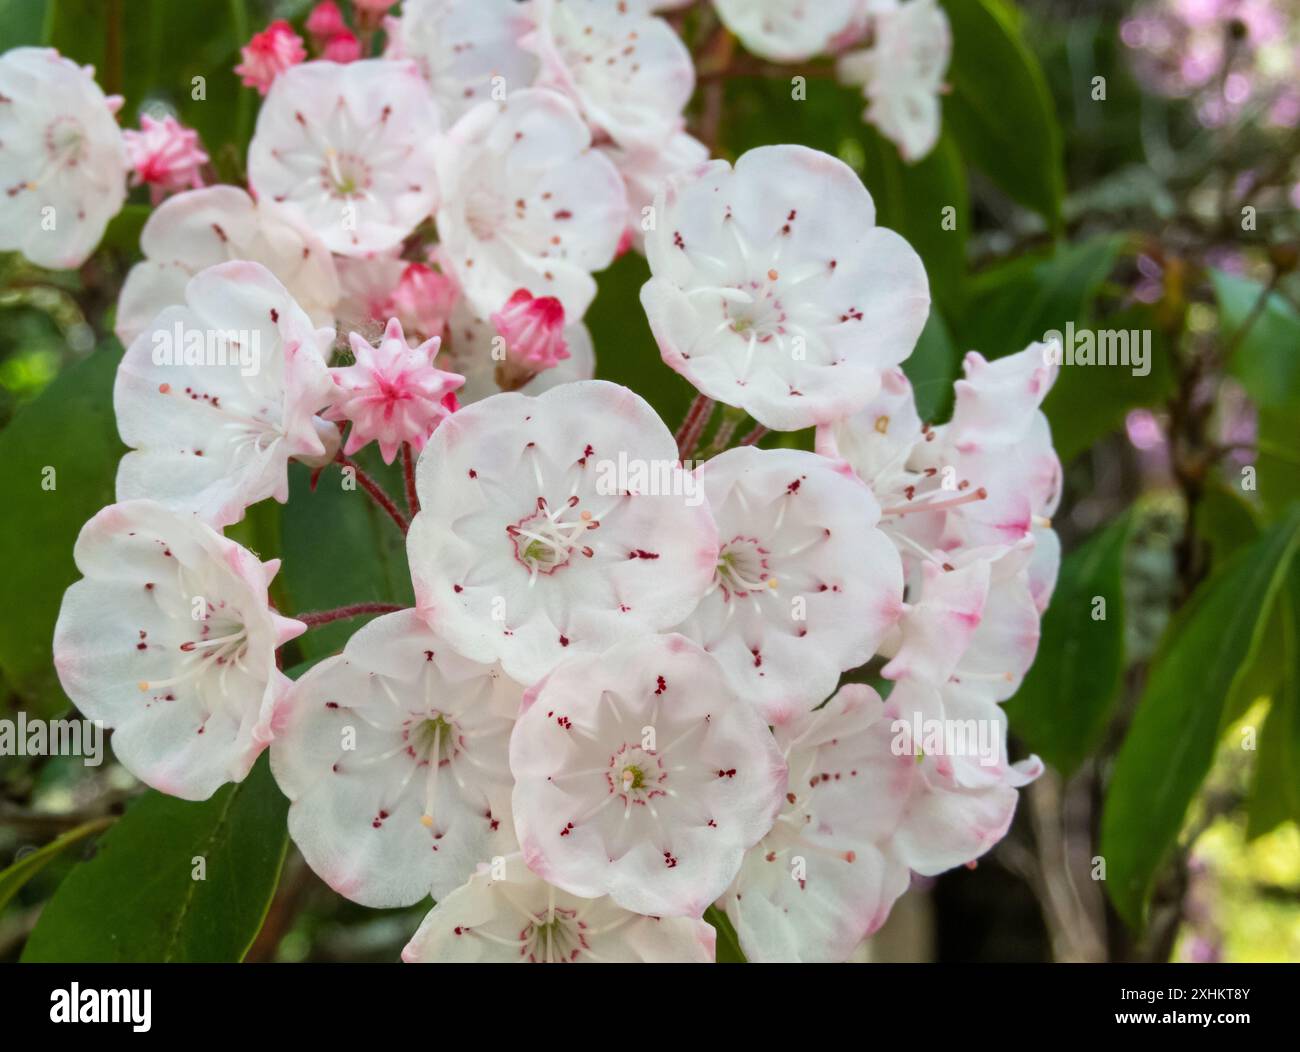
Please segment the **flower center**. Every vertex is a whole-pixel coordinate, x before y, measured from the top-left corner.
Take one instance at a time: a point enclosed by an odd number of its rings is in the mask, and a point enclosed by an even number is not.
[[[577,920],[577,910],[552,907],[547,913],[527,924],[519,933],[520,954],[533,963],[556,963],[573,961],[587,944],[582,929],[586,926]]]
[[[610,758],[606,775],[609,791],[622,797],[625,805],[632,803],[645,805],[646,801],[666,794],[667,771],[662,757],[655,752],[633,744],[624,744]]]
[[[56,118],[46,129],[45,144],[50,162],[56,166],[74,167],[84,158],[86,143],[85,132],[80,122],[72,116],[63,115]]]
[[[727,596],[744,596],[751,592],[776,586],[776,578],[772,576],[767,560],[769,553],[754,537],[737,536],[724,545],[720,553],[715,575],[714,586],[722,589]]]
[[[455,751],[459,732],[444,714],[439,713],[415,724],[408,733],[408,741],[413,752],[418,760],[431,763],[441,763],[451,758]]]
[[[176,686],[215,671],[218,689],[223,697],[227,695],[226,684],[227,673],[232,667],[244,673],[249,673],[243,662],[249,648],[247,628],[242,622],[232,619],[218,620],[215,616],[203,621],[199,637],[180,644],[179,649],[186,656],[180,660],[177,674],[162,680],[139,681],[137,687],[143,693],[150,693]]]
[[[326,164],[322,172],[333,195],[337,197],[350,197],[370,188],[372,180],[370,167],[361,157],[352,153],[340,153],[331,148],[326,151]]]
[[[543,498],[538,498],[538,511],[505,528],[514,546],[515,557],[535,577],[539,574],[551,574],[569,562],[576,552],[588,558],[594,555],[593,549],[583,542],[587,532],[599,526],[599,521],[593,518],[590,511],[578,511],[578,499],[575,495],[559,509],[551,511]]]

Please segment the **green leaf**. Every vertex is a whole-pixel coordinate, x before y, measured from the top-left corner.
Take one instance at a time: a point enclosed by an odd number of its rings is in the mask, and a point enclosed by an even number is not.
[[[283,551],[293,554],[285,562],[277,581],[285,614],[328,609],[360,602],[387,602],[410,606],[415,600],[406,560],[404,535],[361,487],[343,489],[343,473],[333,464],[322,472],[314,493],[310,487],[310,469],[295,463],[290,472],[290,502],[281,510]],[[359,618],[314,627],[296,641],[303,657],[316,658],[339,651],[350,636],[366,622]],[[364,471],[380,482],[399,508],[403,507],[400,461],[385,467],[372,444],[354,458]]]
[[[1274,514],[1279,514],[1289,504],[1300,497],[1300,445],[1297,441],[1296,412],[1260,408],[1258,414],[1257,456],[1255,466],[1255,484],[1262,502]]]
[[[1007,196],[1042,215],[1051,229],[1059,231],[1065,186],[1061,132],[1041,67],[1024,40],[1015,15],[1000,0],[942,0],[953,30],[953,55],[947,77],[952,89],[944,101],[943,127],[951,131],[966,158],[984,172]]]
[[[1163,405],[1174,389],[1175,379],[1165,332],[1156,326],[1151,308],[1142,307],[1109,316],[1096,324],[1117,338],[1127,339],[1130,355],[1135,355],[1140,347],[1145,347],[1145,375],[1135,375],[1136,366],[1110,365],[1063,365],[1057,379],[1044,404],[1044,410],[1051,425],[1054,447],[1064,464],[1090,447],[1099,439],[1121,427],[1129,411],[1135,408]]]
[[[1021,350],[1053,329],[1064,333],[1068,323],[1084,324],[1100,285],[1113,268],[1125,240],[1121,237],[1107,234],[1075,245],[1063,245],[1050,252],[1030,254],[985,270],[969,281],[964,313],[955,327],[962,349],[975,349],[991,360]]]
[[[914,351],[901,365],[912,384],[918,413],[923,421],[946,420],[950,414],[953,398],[953,383],[958,373],[958,355],[945,322],[937,309],[932,308]]]
[[[705,911],[704,920],[716,929],[716,963],[747,963],[747,959],[741,949],[735,930],[725,912],[711,905]]]
[[[82,526],[98,509],[113,502],[116,464],[124,448],[118,438],[112,403],[112,388],[120,349],[114,340],[66,370],[0,432],[0,491],[4,494],[5,510],[0,519],[0,557],[6,570],[0,576],[0,606],[11,613],[0,636],[0,669],[11,687],[25,699],[32,715],[49,717],[68,705],[57,685],[50,654],[53,631],[64,590],[79,576],[73,561],[73,545]]]
[[[902,235],[923,258],[934,302],[946,312],[956,312],[964,294],[966,244],[970,210],[965,172],[957,146],[950,135],[944,134],[929,155],[912,165],[902,161],[895,146],[868,125],[855,129],[866,155],[860,174],[877,207],[877,223]],[[953,229],[945,229],[945,211],[950,206]]]
[[[287,800],[279,793],[264,755],[243,782],[221,788],[210,800],[190,803],[151,790],[138,799],[100,841],[94,858],[75,866],[46,906],[22,953],[23,962],[238,962],[243,958],[260,928],[277,885],[287,845]],[[201,858],[204,879],[193,877]]]
[[[1300,314],[1282,297],[1274,293],[1267,295],[1259,312],[1255,310],[1266,288],[1256,282],[1212,269],[1211,277],[1219,307],[1220,336],[1224,349],[1236,346],[1228,365],[1258,406],[1271,410],[1300,407]]]
[[[670,430],[675,430],[684,417],[696,393],[688,381],[664,364],[639,299],[640,289],[650,276],[648,264],[637,252],[627,252],[605,271],[597,275],[598,294],[584,319],[591,333],[596,353],[596,377],[628,386],[650,402]]]
[[[1124,609],[1123,582],[1125,551],[1131,527],[1131,515],[1125,514],[1097,533],[1063,560],[1058,581],[1043,622],[1036,659],[1017,694],[1005,705],[1009,724],[1019,739],[1068,777],[1100,742],[1121,690],[1124,667]],[[1096,599],[1104,599],[1104,609],[1097,606]]]
[[[1226,706],[1263,636],[1268,610],[1283,581],[1300,534],[1300,507],[1294,508],[1286,518],[1237,555],[1196,590],[1184,614],[1176,618],[1152,666],[1147,687],[1114,766],[1103,809],[1100,850],[1107,864],[1107,890],[1120,915],[1136,929],[1145,922],[1146,906],[1159,871],[1180,830],[1188,807],[1204,779],[1214,755]]]
[[[0,873],[0,912],[28,881],[66,850],[87,838],[95,835],[112,825],[115,819],[110,816],[91,820],[63,833],[51,842],[20,858]]]
[[[1290,575],[1276,605],[1278,619],[1282,625],[1282,644],[1269,655],[1281,670],[1281,678],[1259,738],[1248,805],[1247,837],[1256,838],[1288,820],[1300,823],[1300,560],[1293,560]]]
[[[0,0],[0,40],[6,50],[22,46],[39,46],[43,39],[46,14],[46,0]]]

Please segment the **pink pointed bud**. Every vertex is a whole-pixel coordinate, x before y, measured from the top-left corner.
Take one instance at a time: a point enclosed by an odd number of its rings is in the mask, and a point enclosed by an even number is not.
[[[333,404],[326,414],[327,419],[353,423],[343,452],[349,456],[373,440],[378,441],[384,461],[391,464],[401,443],[407,442],[418,452],[435,429],[456,407],[452,392],[464,383],[463,376],[438,369],[433,363],[441,342],[436,336],[411,349],[398,319],[389,319],[381,341],[373,347],[357,333],[350,334],[350,344],[356,359],[355,365],[330,370],[338,390]]]
[[[336,35],[349,31],[336,0],[323,0],[314,6],[305,23],[305,28],[319,49]]]
[[[184,127],[172,115],[159,120],[144,114],[141,118],[141,130],[123,130],[123,135],[129,160],[133,168],[132,185],[149,184],[155,205],[166,193],[204,186],[199,168],[210,159],[201,148],[197,132]]]
[[[303,42],[286,21],[280,20],[273,23],[264,31],[253,36],[248,45],[241,48],[242,63],[235,67],[234,73],[240,75],[245,86],[254,87],[263,95],[267,93],[276,77],[285,70],[302,62],[307,57]]]
[[[441,335],[446,326],[453,307],[459,297],[459,290],[454,280],[443,271],[422,263],[411,263],[405,269],[397,286],[391,296],[391,312],[404,320],[405,324],[426,337]]]
[[[509,359],[536,372],[553,367],[569,356],[564,335],[564,308],[556,297],[534,297],[525,287],[516,290],[502,308],[491,315],[491,320],[497,331],[506,343],[506,352]]]
[[[354,33],[346,29],[331,36],[326,43],[322,51],[322,58],[326,60],[341,63],[347,63],[358,60],[362,54],[362,47],[359,39]]]

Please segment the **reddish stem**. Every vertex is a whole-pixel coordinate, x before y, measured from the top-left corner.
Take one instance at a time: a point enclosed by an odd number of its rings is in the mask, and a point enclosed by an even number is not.
[[[756,426],[740,440],[739,446],[745,446],[754,445],[759,441],[767,434],[769,429],[765,426],[760,424]]]
[[[353,604],[328,610],[300,613],[296,615],[296,619],[312,627],[340,620],[348,619],[369,614],[378,614],[394,612],[403,609],[400,605],[386,603],[371,602]]]
[[[350,468],[354,471],[356,479],[377,504],[388,514],[404,534],[408,531],[408,522],[383,488],[358,465],[340,451],[335,459],[342,467]]]
[[[420,507],[416,485],[414,458],[410,444],[405,442],[402,446],[403,467],[406,499],[409,513],[412,519],[419,513]]]
[[[693,401],[684,419],[675,436],[680,456],[684,461],[693,449],[711,417],[715,404],[713,400],[702,394],[698,394]]]

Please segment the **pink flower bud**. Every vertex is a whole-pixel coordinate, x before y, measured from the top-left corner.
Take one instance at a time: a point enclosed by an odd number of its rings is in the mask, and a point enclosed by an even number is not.
[[[123,135],[129,160],[133,168],[132,185],[149,184],[155,205],[168,192],[204,186],[199,168],[210,159],[200,146],[197,132],[182,125],[172,115],[158,120],[144,114],[141,118],[141,130],[124,130]]]
[[[491,314],[491,321],[505,341],[509,358],[537,372],[554,366],[569,356],[563,334],[564,324],[564,308],[556,297],[534,297],[527,289],[521,288],[514,292],[502,309]]]
[[[280,20],[273,23],[264,31],[253,36],[248,45],[241,48],[242,63],[235,67],[234,73],[240,75],[245,86],[255,87],[262,96],[266,94],[275,78],[286,69],[302,62],[307,57],[303,42],[286,21]]]
[[[391,311],[413,330],[427,337],[440,335],[446,326],[453,307],[459,297],[459,290],[453,279],[443,271],[421,263],[411,263],[405,269],[391,297]]]
[[[335,0],[321,0],[311,11],[304,26],[318,48],[338,34],[349,31],[340,9]]]
[[[329,61],[344,63],[355,61],[362,56],[362,47],[359,38],[346,28],[328,39],[322,51],[322,58]]]

